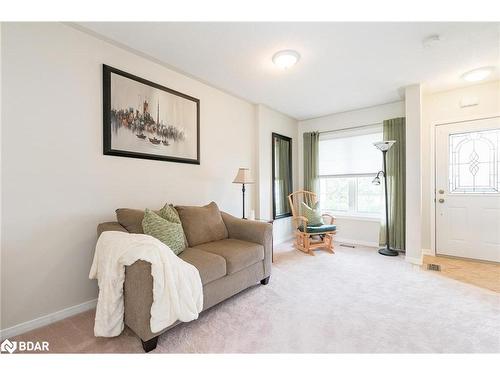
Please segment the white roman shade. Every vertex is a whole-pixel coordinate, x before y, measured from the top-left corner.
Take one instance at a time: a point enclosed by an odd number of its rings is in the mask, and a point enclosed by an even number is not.
[[[372,144],[382,140],[382,125],[375,125],[324,133],[320,134],[319,149],[319,176],[349,176],[358,175],[375,174],[381,169],[382,159],[381,152]]]

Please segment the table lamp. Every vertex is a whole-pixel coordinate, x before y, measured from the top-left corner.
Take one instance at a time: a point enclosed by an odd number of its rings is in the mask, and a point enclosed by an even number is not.
[[[254,183],[251,178],[250,173],[250,169],[248,168],[239,168],[239,169],[235,178],[233,182],[234,183],[242,184],[243,206],[243,211],[242,218],[245,219],[245,184],[249,184]]]

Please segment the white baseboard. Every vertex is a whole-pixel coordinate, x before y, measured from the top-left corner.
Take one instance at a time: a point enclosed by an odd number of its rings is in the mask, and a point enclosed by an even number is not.
[[[292,234],[291,236],[282,238],[273,238],[273,245],[278,245],[286,242],[291,241],[295,238],[294,237]]]
[[[422,254],[425,255],[435,256],[435,252],[433,250],[429,249],[422,249]]]
[[[371,247],[375,247],[378,248],[379,246],[378,242],[361,241],[353,239],[349,239],[340,237],[336,237],[335,236],[334,241],[338,243],[342,243],[356,245]]]
[[[417,257],[419,258],[413,257],[409,257],[407,254],[405,257],[405,261],[409,262],[409,263],[421,266],[423,264],[422,257]]]
[[[89,301],[70,307],[64,309],[38,318],[3,329],[0,332],[0,340],[4,341],[4,339],[19,335],[24,333],[47,325],[85,311],[95,308],[97,303],[97,299]]]

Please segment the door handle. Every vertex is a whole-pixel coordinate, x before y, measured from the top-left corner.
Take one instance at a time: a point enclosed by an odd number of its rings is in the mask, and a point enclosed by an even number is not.
[[[440,194],[444,194],[444,190],[442,189],[441,189],[437,192]]]
[[[441,198],[437,201],[440,203],[444,203],[445,200],[442,198]]]

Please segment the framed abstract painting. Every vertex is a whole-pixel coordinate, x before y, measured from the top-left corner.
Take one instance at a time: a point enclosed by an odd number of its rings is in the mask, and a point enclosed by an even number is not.
[[[109,66],[103,64],[103,151],[105,155],[110,155],[195,164],[200,164],[200,103],[198,99]]]

